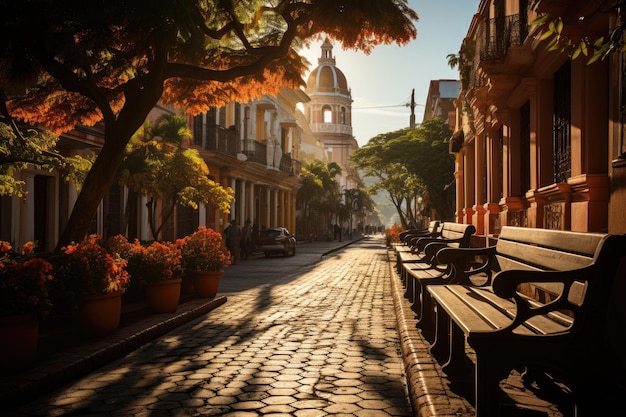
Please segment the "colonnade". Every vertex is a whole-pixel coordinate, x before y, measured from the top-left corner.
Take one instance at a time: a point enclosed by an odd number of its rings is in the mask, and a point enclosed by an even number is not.
[[[275,227],[279,226],[286,227],[290,232],[295,233],[296,219],[296,194],[294,190],[273,187],[266,184],[260,183],[252,180],[240,179],[234,177],[229,179],[230,187],[235,191],[235,198],[231,205],[230,213],[223,222],[223,226],[234,217],[240,225],[249,220],[254,224],[256,223],[260,229],[267,227]]]

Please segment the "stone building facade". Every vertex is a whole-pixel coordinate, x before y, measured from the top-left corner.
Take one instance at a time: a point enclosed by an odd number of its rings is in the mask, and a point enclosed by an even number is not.
[[[460,74],[462,83],[461,92],[456,102],[457,113],[456,128],[450,147],[456,158],[457,222],[474,224],[479,235],[496,236],[504,225],[579,231],[626,233],[626,148],[623,131],[625,90],[622,86],[626,75],[623,53],[589,65],[586,58],[570,59],[567,54],[548,50],[548,43],[539,39],[537,25],[528,25],[542,13],[563,17],[565,32],[600,36],[609,32],[611,14],[595,12],[598,2],[576,1],[482,0],[472,20],[461,50]],[[589,16],[583,22],[577,16]]]

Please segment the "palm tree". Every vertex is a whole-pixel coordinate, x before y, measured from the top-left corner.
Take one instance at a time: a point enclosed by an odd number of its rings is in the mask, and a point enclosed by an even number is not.
[[[211,204],[221,210],[228,210],[232,197],[232,190],[224,188],[208,178],[208,167],[197,151],[182,147],[183,141],[192,136],[186,117],[166,114],[157,119],[153,125],[146,123],[131,140],[129,150],[122,166],[120,184],[130,187],[129,202],[139,194],[147,195],[148,220],[153,239],[157,240],[164,226],[174,214],[177,205],[188,206],[197,209],[199,203]]]
[[[336,177],[341,174],[341,167],[335,162],[331,162],[326,164],[318,159],[302,167],[301,186],[298,191],[297,196],[298,202],[302,210],[302,218],[304,230],[307,231],[314,227],[319,230],[319,226],[326,226],[330,223],[332,216],[338,214],[337,205],[341,200],[341,195]],[[311,221],[313,214],[317,214],[317,221]]]

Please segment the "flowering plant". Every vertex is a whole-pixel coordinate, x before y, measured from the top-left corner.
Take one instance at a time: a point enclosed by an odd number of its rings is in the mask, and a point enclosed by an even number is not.
[[[386,240],[386,241],[388,245],[393,242],[398,242],[400,241],[399,237],[400,233],[404,230],[402,226],[398,225],[394,225],[385,230]]]
[[[10,243],[0,240],[0,316],[4,316],[35,313],[41,316],[47,316],[52,308],[52,303],[49,297],[49,284],[53,277],[51,273],[53,268],[52,264],[46,260],[35,255],[35,245],[32,241],[24,244],[20,252],[14,251]]]
[[[200,226],[196,232],[177,241],[181,248],[182,258],[182,266],[185,271],[219,271],[230,264],[230,253],[223,243],[222,235],[212,229]]]
[[[125,268],[128,262],[117,253],[107,251],[101,236],[93,234],[86,237],[82,242],[71,244],[61,249],[66,258],[61,261],[60,271],[69,287],[78,295],[100,294],[114,292],[126,289],[129,283],[129,275]]]
[[[182,274],[181,259],[181,249],[179,244],[168,242],[161,242],[155,241],[148,245],[143,245],[140,241],[136,239],[131,244],[122,234],[111,238],[109,245],[110,249],[118,253],[128,261],[126,269],[132,278],[138,278],[144,283],[157,282],[162,280],[179,278]]]

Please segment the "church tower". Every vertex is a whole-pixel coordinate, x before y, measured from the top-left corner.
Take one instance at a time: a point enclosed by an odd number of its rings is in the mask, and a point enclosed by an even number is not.
[[[329,155],[330,160],[339,164],[342,169],[342,178],[338,180],[340,185],[345,189],[352,189],[357,187],[358,181],[358,173],[351,167],[350,156],[358,148],[358,144],[352,133],[352,119],[351,115],[352,105],[351,91],[348,87],[347,79],[341,70],[336,67],[336,62],[332,52],[333,46],[328,37],[321,46],[321,56],[318,60],[318,65],[310,74],[307,80],[306,93],[310,97],[310,101],[304,105],[304,111],[314,135],[325,147]]]

